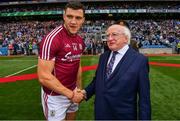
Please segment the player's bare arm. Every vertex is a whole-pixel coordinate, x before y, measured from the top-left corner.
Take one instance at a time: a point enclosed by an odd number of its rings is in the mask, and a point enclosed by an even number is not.
[[[70,99],[72,98],[74,94],[73,93],[71,90],[62,85],[58,79],[52,74],[52,72],[54,68],[54,64],[55,62],[53,60],[51,61],[46,60],[38,59],[38,72],[39,82],[44,86],[54,91],[55,92],[66,96]]]
[[[82,89],[82,68],[81,64],[80,64],[77,75],[77,80],[76,84],[77,82],[77,87],[78,89]]]

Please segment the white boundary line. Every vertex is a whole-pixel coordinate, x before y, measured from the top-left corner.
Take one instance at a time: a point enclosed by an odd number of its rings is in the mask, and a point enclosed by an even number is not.
[[[5,76],[6,77],[8,77],[13,76],[22,72],[28,70],[37,66],[38,65],[33,65],[33,66],[26,68],[15,73]]]
[[[36,60],[0,60],[1,61],[3,61],[8,62],[6,61],[15,62],[20,62],[18,61],[22,62],[21,61],[31,62],[38,61]]]

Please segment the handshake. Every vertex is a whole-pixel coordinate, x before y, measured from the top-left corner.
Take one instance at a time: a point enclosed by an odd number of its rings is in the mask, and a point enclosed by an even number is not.
[[[75,103],[79,103],[82,102],[85,98],[86,100],[86,91],[85,90],[81,90],[81,89],[76,88],[73,90],[73,94],[71,98],[70,99],[70,100]]]

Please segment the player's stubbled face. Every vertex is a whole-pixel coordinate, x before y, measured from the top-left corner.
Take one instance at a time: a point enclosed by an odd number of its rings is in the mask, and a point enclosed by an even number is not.
[[[67,8],[63,16],[64,20],[64,23],[67,30],[72,34],[76,34],[84,22],[84,14],[82,9],[75,10],[70,8]]]

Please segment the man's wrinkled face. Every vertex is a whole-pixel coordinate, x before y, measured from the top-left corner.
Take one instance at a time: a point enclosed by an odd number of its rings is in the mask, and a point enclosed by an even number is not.
[[[113,51],[117,51],[123,47],[123,46],[127,44],[128,40],[126,35],[125,37],[124,30],[124,28],[120,25],[113,25],[109,27],[106,32],[107,42],[109,49]]]

